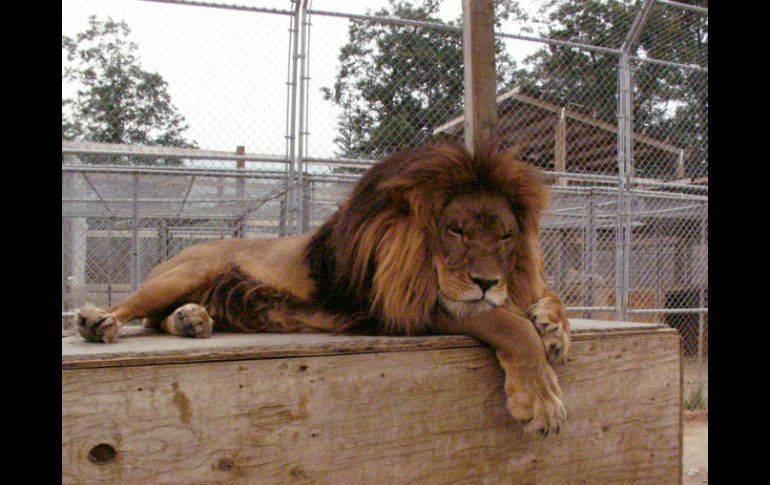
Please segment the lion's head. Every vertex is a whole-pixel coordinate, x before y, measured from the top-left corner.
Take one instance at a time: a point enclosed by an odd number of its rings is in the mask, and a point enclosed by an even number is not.
[[[529,307],[543,290],[538,233],[539,219],[547,200],[547,190],[541,174],[536,168],[490,146],[483,148],[474,158],[461,145],[442,143],[394,154],[370,169],[356,184],[351,195],[340,208],[315,234],[307,252],[311,273],[317,284],[316,299],[330,311],[361,314],[365,312],[381,333],[412,334],[424,332],[436,311],[443,311],[460,318],[512,302],[521,308]]]

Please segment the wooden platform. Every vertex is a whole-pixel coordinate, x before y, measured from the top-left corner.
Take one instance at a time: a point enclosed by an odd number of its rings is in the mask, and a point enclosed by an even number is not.
[[[503,376],[490,349],[469,337],[358,337],[321,335],[216,334],[210,339],[192,340],[136,330],[113,345],[88,343],[75,336],[62,338],[62,483],[228,483],[265,484],[282,483],[377,484],[423,483],[580,484],[681,483],[681,345],[677,331],[659,325],[573,320],[573,353],[567,365],[557,369],[569,418],[561,433],[544,439],[525,436],[504,407]]]

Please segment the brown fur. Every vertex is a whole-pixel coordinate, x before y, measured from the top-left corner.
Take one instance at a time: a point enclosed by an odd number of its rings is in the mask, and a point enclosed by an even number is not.
[[[349,199],[313,234],[266,240],[222,240],[191,247],[153,269],[142,288],[110,311],[93,308],[82,309],[76,316],[81,335],[90,340],[113,342],[122,323],[137,318],[173,334],[204,338],[210,336],[211,329],[243,332],[344,331],[385,334],[464,333],[493,345],[505,372],[510,413],[521,420],[532,420],[529,427],[545,433],[558,429],[565,416],[556,379],[546,359],[562,363],[569,345],[569,326],[560,299],[546,289],[538,237],[540,217],[549,197],[542,176],[536,168],[486,145],[473,157],[459,145],[444,143],[396,153],[370,169],[357,183]]]
[[[514,269],[507,274],[511,303],[525,309],[542,297],[545,287],[538,238],[540,216],[547,202],[547,191],[542,176],[535,167],[494,151],[494,146],[488,145],[474,158],[461,147],[453,144],[439,144],[395,154],[371,169],[357,184],[349,200],[316,233],[307,250],[312,275],[315,279],[335,288],[333,292],[316,291],[316,299],[331,311],[367,308],[371,317],[378,322],[380,332],[394,334],[417,334],[425,332],[436,310],[438,288],[432,261],[439,230],[436,222],[441,211],[451,198],[461,194],[483,191],[502,195],[508,201],[520,227],[522,240],[516,255]]]

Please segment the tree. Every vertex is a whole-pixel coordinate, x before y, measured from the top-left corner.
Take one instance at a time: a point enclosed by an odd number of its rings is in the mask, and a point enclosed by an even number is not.
[[[634,65],[634,130],[688,149],[687,174],[696,177],[707,171],[707,147],[708,125],[707,73],[637,61]],[[525,60],[525,68],[518,76],[518,86],[565,106],[569,105],[608,122],[617,122],[617,56],[568,47],[545,46]],[[552,0],[545,4],[535,22],[546,26],[543,36],[553,39],[570,41],[619,49],[641,6],[640,0]],[[655,5],[639,38],[637,55],[684,64],[704,64],[708,56],[708,25],[706,16],[674,8]],[[644,169],[652,174],[663,173],[671,168],[670,160],[648,160],[651,165]],[[705,0],[694,0],[692,4],[706,4]]]
[[[463,71],[462,36],[435,29],[353,21],[349,28],[349,41],[340,51],[340,67],[333,87],[324,89],[325,96],[342,108],[335,142],[339,156],[377,159],[398,148],[420,144],[430,137],[434,128],[463,113]],[[498,93],[517,87],[524,92],[614,124],[617,120],[618,56],[583,49],[545,44],[518,67],[498,42],[497,53]],[[707,170],[707,138],[708,134],[707,73],[647,63],[634,64],[634,130],[688,149],[687,175],[698,175]],[[540,35],[547,38],[619,49],[641,6],[641,0],[549,0],[532,19],[522,11],[514,0],[496,2],[497,23],[512,18],[525,27],[541,24]],[[708,52],[707,18],[696,13],[655,5],[639,40],[637,55],[685,64],[705,63]],[[441,0],[427,0],[408,2],[390,0],[388,7],[373,14],[444,24],[436,15]],[[672,162],[654,154],[646,159],[640,156],[637,160],[650,173],[658,174],[671,169]],[[705,4],[705,0],[692,0],[696,4]],[[460,20],[446,24],[458,25]]]
[[[335,140],[338,156],[349,158],[358,157],[378,159],[400,148],[418,145],[432,136],[432,129],[462,113],[463,100],[463,57],[461,33],[429,28],[354,21],[348,26],[349,42],[342,48],[339,56],[340,66],[333,88],[323,88],[324,96],[342,108],[338,125],[339,135]],[[389,6],[378,11],[373,15],[461,26],[461,21],[445,22],[436,16],[441,0],[424,0],[418,3],[389,0]],[[498,80],[501,85],[509,85],[516,65],[498,42],[497,46]],[[517,9],[515,1],[498,2],[498,22]]]
[[[78,87],[73,98],[62,98],[62,135],[63,139],[111,143],[149,145],[176,147],[196,147],[195,141],[186,140],[184,133],[188,128],[183,117],[172,104],[166,81],[157,73],[149,72],[143,69],[137,54],[138,46],[129,40],[130,29],[124,21],[117,22],[109,18],[103,21],[91,15],[88,28],[73,37],[62,36],[62,49],[67,58],[62,79]],[[126,157],[84,157],[90,163],[126,163]],[[177,160],[155,160],[156,164],[173,165],[181,163]],[[127,160],[131,163],[149,163],[147,159]]]

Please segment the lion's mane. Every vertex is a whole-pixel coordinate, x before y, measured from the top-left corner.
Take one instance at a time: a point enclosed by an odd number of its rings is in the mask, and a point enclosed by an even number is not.
[[[437,309],[438,284],[432,260],[439,238],[436,223],[439,213],[453,196],[480,191],[494,192],[507,199],[520,227],[521,240],[517,246],[515,268],[508,277],[508,289],[511,302],[523,310],[541,297],[545,288],[539,244],[539,219],[549,197],[542,173],[532,165],[515,159],[511,154],[499,151],[491,144],[481,148],[473,157],[462,147],[449,141],[395,153],[370,169],[355,185],[350,196],[332,217],[324,223],[314,235],[305,253],[311,277],[317,282],[313,302],[329,312],[367,316],[350,320],[357,325],[367,325],[370,333],[410,335],[426,333],[432,316]]]

